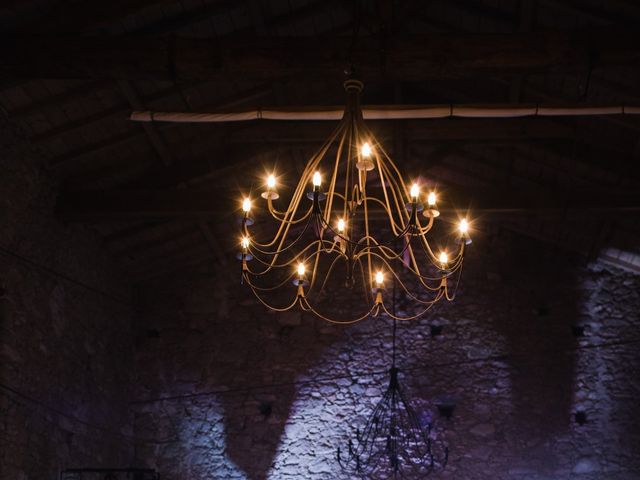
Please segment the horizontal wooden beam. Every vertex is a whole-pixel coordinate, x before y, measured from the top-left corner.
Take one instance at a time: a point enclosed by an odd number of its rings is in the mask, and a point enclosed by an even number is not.
[[[300,37],[294,39],[263,37],[224,39],[202,39],[167,36],[4,36],[0,42],[0,75],[9,78],[104,78],[174,80],[226,79],[262,80],[291,75],[307,78],[333,78],[339,82],[344,67],[349,64],[351,39]],[[431,78],[476,76],[481,74],[585,71],[589,68],[640,65],[640,32],[594,31],[584,32],[550,31],[508,34],[434,34],[391,39],[381,51],[377,39],[362,38],[352,55],[357,58],[361,77],[368,81],[382,78],[415,81]]]
[[[57,213],[62,219],[72,222],[93,222],[152,219],[220,219],[233,215],[235,208],[240,209],[240,193],[227,190],[208,190],[175,189],[171,190],[144,190],[81,192],[65,192],[58,198]],[[546,192],[527,193],[521,192],[498,192],[494,189],[488,189],[453,192],[445,188],[440,208],[444,212],[471,210],[474,215],[492,216],[496,215],[563,214],[568,211],[600,213],[640,211],[640,193],[618,193],[591,191],[573,194],[565,199],[559,199]]]

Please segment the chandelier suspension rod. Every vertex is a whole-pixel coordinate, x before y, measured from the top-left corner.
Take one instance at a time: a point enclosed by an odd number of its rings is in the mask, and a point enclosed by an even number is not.
[[[396,120],[429,119],[455,117],[468,118],[506,118],[542,116],[546,117],[565,116],[569,117],[615,115],[640,115],[640,105],[546,105],[535,103],[533,104],[490,104],[486,105],[466,104],[410,105],[378,105],[362,106],[362,113],[365,120]],[[140,122],[207,123],[239,122],[261,120],[298,121],[339,121],[344,113],[344,107],[330,107],[304,106],[287,108],[257,108],[239,111],[219,112],[171,112],[135,111],[131,113],[130,120]]]

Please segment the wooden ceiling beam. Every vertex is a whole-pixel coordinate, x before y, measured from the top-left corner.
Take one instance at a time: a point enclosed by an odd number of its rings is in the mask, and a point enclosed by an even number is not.
[[[217,190],[174,189],[170,190],[137,191],[133,190],[92,192],[65,192],[59,197],[56,210],[59,217],[70,222],[97,222],[160,218],[219,219],[233,216],[233,199],[239,196],[239,191]],[[624,213],[640,211],[640,193],[620,193],[590,190],[581,192],[573,192],[570,198],[559,199],[548,192],[498,192],[494,189],[472,189],[455,192],[445,190],[448,197],[444,197],[440,209],[444,212],[454,210],[446,205],[455,205],[460,209],[470,208],[474,213],[487,215],[496,214],[520,215],[525,214],[554,214],[569,211],[581,211],[593,213]]]
[[[295,75],[306,78],[342,79],[342,68],[348,64],[351,40],[347,38],[264,38],[204,39],[167,36],[101,36],[87,37],[55,36],[24,36],[20,37],[4,37],[0,43],[0,76],[7,78],[95,78],[168,80],[237,79],[271,80],[278,76]],[[544,73],[585,71],[595,61],[595,67],[640,65],[640,34],[636,32],[604,31],[576,32],[549,31],[506,34],[433,34],[390,40],[385,51],[380,51],[376,42],[360,41],[354,55],[359,61],[361,77],[369,81],[383,77],[407,81],[420,81],[431,78],[456,77],[472,77],[482,74]]]

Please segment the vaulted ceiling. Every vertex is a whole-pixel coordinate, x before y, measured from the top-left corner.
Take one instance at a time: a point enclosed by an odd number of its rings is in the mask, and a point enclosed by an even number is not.
[[[260,121],[219,124],[138,123],[128,120],[132,110],[203,112],[270,106],[325,106],[343,103],[342,72],[353,62],[365,85],[364,104],[508,104],[640,105],[640,5],[630,0],[496,0],[332,1],[256,0],[212,1],[114,0],[107,2],[13,0],[0,6],[0,79],[0,106],[44,155],[61,184],[57,212],[63,221],[84,223],[98,231],[106,245],[133,279],[143,280],[201,262],[228,262],[237,241],[229,231],[243,186],[259,184],[265,167],[276,164],[292,183],[303,164],[332,128],[332,122],[286,122]],[[591,257],[605,245],[625,249],[637,246],[640,229],[640,116],[610,115],[585,117],[457,118],[371,122],[377,134],[406,171],[464,193],[475,216],[480,230],[511,229]]]

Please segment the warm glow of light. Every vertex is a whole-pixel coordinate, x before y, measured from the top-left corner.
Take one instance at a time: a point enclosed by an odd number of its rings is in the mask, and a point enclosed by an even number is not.
[[[420,193],[420,188],[418,184],[416,183],[414,183],[411,188],[410,191],[410,197],[411,195],[412,199],[417,200],[418,197]]]
[[[276,183],[276,179],[274,174],[270,174],[267,179],[267,186],[270,190],[275,188]]]
[[[382,271],[378,271],[375,275],[375,281],[377,285],[377,286],[381,286],[383,284],[384,280],[384,276]]]
[[[369,143],[367,142],[366,142],[362,145],[361,150],[361,155],[364,157],[370,157],[372,152],[372,149]]]
[[[468,222],[466,219],[462,219],[459,224],[459,229],[460,233],[465,234],[468,232],[469,226]]]
[[[303,263],[299,263],[297,267],[297,272],[299,277],[303,277],[305,274],[306,269],[304,264]]]
[[[346,224],[345,220],[341,218],[341,219],[338,220],[337,228],[339,233],[343,233],[345,229]]]
[[[430,206],[434,206],[436,203],[436,195],[433,191],[428,194],[428,199],[427,199],[429,207]]]
[[[248,197],[244,199],[242,205],[242,210],[247,213],[250,211],[251,207],[251,201]]]
[[[247,249],[248,249],[250,242],[249,238],[245,236],[245,237],[242,238],[241,243],[242,248],[246,250]]]
[[[445,251],[441,251],[439,255],[439,260],[442,265],[446,265],[448,262],[448,255]]]
[[[319,187],[321,184],[321,175],[319,171],[316,171],[313,175],[313,180],[312,180],[314,187]]]

